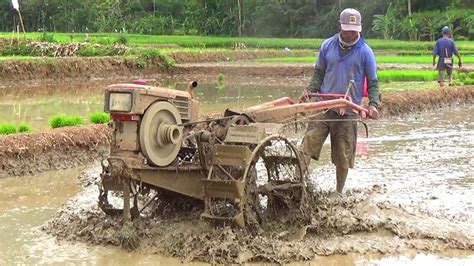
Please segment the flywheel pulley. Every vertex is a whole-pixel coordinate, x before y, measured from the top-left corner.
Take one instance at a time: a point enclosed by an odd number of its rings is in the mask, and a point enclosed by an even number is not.
[[[160,166],[166,166],[172,163],[175,159],[181,147],[182,133],[182,128],[176,125],[181,124],[181,118],[178,110],[173,104],[164,101],[160,101],[152,104],[146,111],[142,119],[139,131],[140,135],[140,141],[141,151],[147,159],[149,164]]]

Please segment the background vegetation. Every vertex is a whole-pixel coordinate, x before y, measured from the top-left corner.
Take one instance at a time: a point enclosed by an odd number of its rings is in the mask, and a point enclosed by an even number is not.
[[[76,0],[19,0],[25,26],[27,32],[122,32],[159,35],[191,35],[248,36],[326,38],[338,30],[338,16],[340,11],[347,7],[357,8],[363,14],[364,34],[371,38],[418,40],[432,41],[438,36],[441,28],[446,25],[453,27],[455,36],[474,39],[474,0],[445,0],[441,1],[423,0],[373,0],[369,1],[349,0],[237,0],[230,1],[212,0]],[[11,6],[11,1],[1,1],[0,6],[0,31],[11,32],[15,25],[19,25],[17,13]]]

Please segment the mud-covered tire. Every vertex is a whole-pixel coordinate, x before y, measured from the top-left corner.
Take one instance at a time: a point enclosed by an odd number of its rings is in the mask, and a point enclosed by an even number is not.
[[[246,228],[252,233],[258,233],[262,230],[262,226],[269,221],[277,220],[283,216],[301,208],[305,203],[307,199],[306,187],[307,175],[303,157],[296,147],[287,138],[277,135],[270,136],[262,140],[253,151],[251,159],[244,172],[245,192],[245,197],[243,209]]]

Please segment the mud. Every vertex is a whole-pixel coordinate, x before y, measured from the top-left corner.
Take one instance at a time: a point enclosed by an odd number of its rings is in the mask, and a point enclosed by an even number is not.
[[[294,50],[289,52],[282,50],[260,50],[247,49],[243,50],[228,50],[216,51],[194,52],[176,52],[169,55],[174,59],[176,63],[180,64],[198,62],[220,62],[244,60],[249,60],[259,58],[273,57],[296,56],[311,56],[317,53],[313,50]]]
[[[376,185],[368,189],[351,190],[342,195],[320,190],[312,190],[309,210],[310,218],[305,224],[284,223],[285,217],[275,217],[275,223],[265,225],[263,234],[255,236],[246,234],[240,229],[228,227],[215,228],[199,218],[203,206],[197,202],[184,207],[156,201],[154,206],[148,208],[146,213],[134,221],[134,233],[140,238],[140,245],[135,252],[142,254],[158,254],[180,258],[183,262],[200,261],[216,263],[270,262],[283,263],[293,261],[309,260],[318,256],[351,253],[379,253],[384,255],[406,253],[414,251],[437,252],[449,249],[474,250],[474,229],[472,224],[433,217],[413,209],[409,210],[389,202],[373,201],[374,197],[382,198],[387,191],[384,187]],[[93,184],[98,182],[98,168],[82,173],[81,178],[85,187],[81,193],[63,205],[53,219],[44,226],[43,230],[62,240],[79,241],[96,245],[108,245],[119,246],[121,241],[121,217],[106,217],[96,206],[97,187]]]
[[[271,57],[288,55],[286,51],[256,50],[250,50],[248,51],[207,51],[202,53],[182,52],[177,52],[170,54],[170,57],[176,61],[177,65],[172,67],[166,64],[158,58],[151,60],[146,60],[134,57],[72,57],[50,58],[35,58],[27,61],[23,60],[4,60],[0,61],[0,80],[8,82],[14,81],[37,80],[49,80],[69,78],[78,79],[105,78],[143,75],[147,76],[158,73],[164,74],[193,72],[193,68],[188,69],[185,65],[181,66],[180,63],[195,62],[223,61],[253,59],[261,57]],[[306,50],[291,52],[292,55],[302,55],[315,54],[310,51]],[[270,69],[267,73],[271,73]]]
[[[472,104],[474,101],[474,86],[465,86],[463,87],[457,87],[453,88],[429,90],[409,91],[383,94],[381,104],[381,113],[385,116],[395,116],[436,109],[442,107],[456,106],[461,104]]]
[[[87,164],[93,161],[106,157],[109,151],[109,145],[111,138],[111,133],[106,125],[89,125],[85,126],[69,127],[56,129],[43,132],[25,133],[14,134],[0,137],[0,177],[30,175],[45,171],[59,169],[66,169],[81,165]]]

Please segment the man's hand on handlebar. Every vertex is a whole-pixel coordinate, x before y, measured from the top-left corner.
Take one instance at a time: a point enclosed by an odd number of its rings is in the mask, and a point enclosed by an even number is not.
[[[378,119],[379,117],[379,112],[375,106],[371,105],[370,105],[368,110],[369,112],[369,117],[374,119]]]
[[[310,98],[310,91],[308,89],[304,89],[304,90],[302,94],[299,99],[300,102],[307,102]]]

